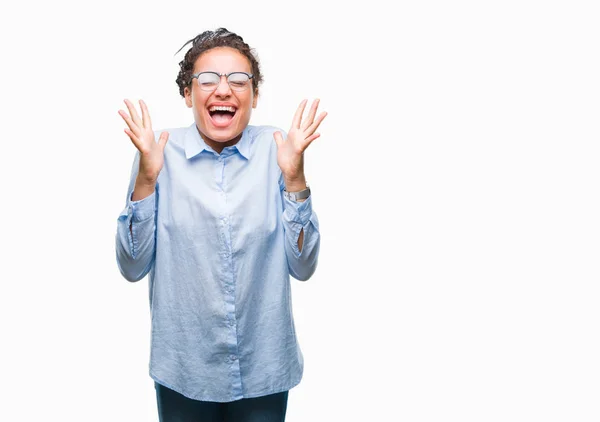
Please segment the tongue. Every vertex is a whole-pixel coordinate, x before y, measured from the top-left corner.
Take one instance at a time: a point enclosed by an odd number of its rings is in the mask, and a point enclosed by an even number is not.
[[[216,124],[225,124],[232,120],[233,116],[232,114],[226,112],[224,113],[220,113],[216,112],[212,117]]]

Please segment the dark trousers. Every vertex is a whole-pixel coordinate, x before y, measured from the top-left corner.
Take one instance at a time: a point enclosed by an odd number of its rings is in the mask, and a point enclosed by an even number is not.
[[[155,382],[159,418],[160,422],[284,422],[287,407],[288,391],[255,398],[248,398],[226,403],[200,401],[188,398],[160,384]]]

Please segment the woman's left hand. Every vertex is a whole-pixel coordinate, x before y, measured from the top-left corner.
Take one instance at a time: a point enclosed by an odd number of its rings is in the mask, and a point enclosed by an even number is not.
[[[310,111],[302,123],[302,117],[307,101],[305,98],[300,104],[294,116],[293,121],[286,140],[283,139],[282,133],[278,131],[274,133],[274,138],[278,148],[277,158],[278,164],[281,170],[286,184],[287,190],[294,191],[290,185],[300,185],[305,184],[303,154],[307,147],[316,139],[321,135],[315,132],[328,113],[323,112],[315,119],[316,114],[319,103],[319,99],[314,99]],[[304,186],[297,189],[303,190]]]

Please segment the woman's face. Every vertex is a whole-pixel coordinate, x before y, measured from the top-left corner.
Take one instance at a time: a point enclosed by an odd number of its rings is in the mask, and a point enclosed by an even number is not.
[[[186,105],[193,110],[195,122],[206,143],[215,149],[220,153],[223,147],[235,144],[240,138],[242,132],[250,120],[252,109],[256,107],[258,98],[253,89],[252,81],[248,81],[248,88],[243,91],[233,91],[227,82],[226,78],[222,77],[219,85],[212,93],[200,89],[197,79],[192,79],[191,90],[187,86],[184,90]],[[194,73],[210,71],[222,74],[228,74],[232,72],[242,72],[251,73],[251,66],[249,60],[237,50],[229,47],[216,47],[201,54],[196,61],[194,68]],[[235,113],[215,112],[214,106],[232,107]]]

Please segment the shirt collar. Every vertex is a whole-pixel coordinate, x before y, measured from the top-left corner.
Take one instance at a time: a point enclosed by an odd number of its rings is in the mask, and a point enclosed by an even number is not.
[[[184,147],[186,158],[189,159],[199,154],[205,150],[212,152],[212,148],[208,147],[202,138],[195,122],[189,126],[184,137]],[[243,130],[241,138],[234,146],[242,156],[248,160],[250,157],[250,135],[249,128],[248,126]]]

